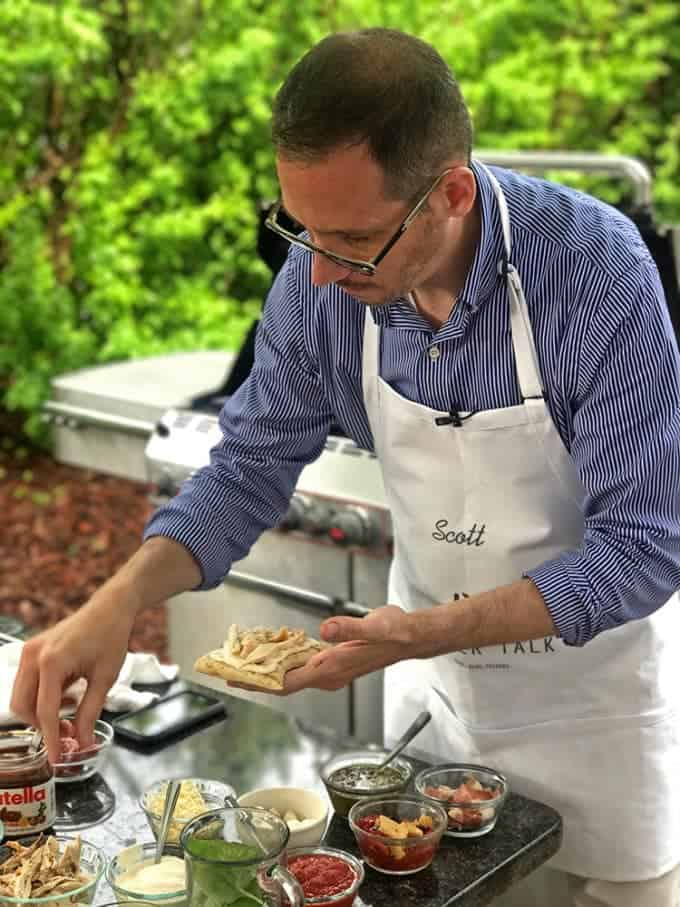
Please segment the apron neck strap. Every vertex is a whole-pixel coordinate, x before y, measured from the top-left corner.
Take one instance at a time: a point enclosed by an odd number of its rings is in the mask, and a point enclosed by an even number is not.
[[[364,322],[362,362],[362,378],[364,399],[371,397],[374,390],[374,379],[379,376],[379,365],[380,331],[374,320],[369,306],[366,306]]]
[[[506,199],[501,187],[493,173],[483,164],[477,163],[489,180],[497,202],[503,235],[503,253],[498,265],[498,273],[506,278],[510,310],[511,332],[519,386],[523,400],[544,398],[544,388],[537,356],[535,343],[522,283],[518,273],[511,263],[511,239],[510,218]]]

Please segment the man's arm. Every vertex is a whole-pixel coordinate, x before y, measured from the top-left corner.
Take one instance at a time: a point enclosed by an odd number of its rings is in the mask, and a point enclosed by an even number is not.
[[[333,417],[318,371],[318,364],[310,361],[304,338],[310,319],[303,311],[299,287],[305,254],[294,249],[270,292],[256,339],[255,362],[249,378],[227,402],[219,417],[223,438],[212,450],[210,465],[197,471],[183,486],[179,494],[154,514],[145,531],[145,538],[160,536],[174,539],[190,550],[201,570],[200,589],[217,587],[235,561],[242,559],[263,532],[277,524],[286,511],[301,469],[321,454]]]
[[[392,605],[376,609],[364,618],[332,617],[322,624],[321,635],[324,640],[339,644],[314,656],[305,667],[291,671],[285,677],[284,695],[309,687],[330,690],[339,689],[359,677],[405,659],[433,657],[458,650],[557,635],[557,630],[540,592],[530,580],[524,579],[508,585],[461,600],[410,613]]]
[[[422,614],[418,611],[417,618],[411,617],[411,657],[430,657],[451,652],[451,638],[456,638],[455,650],[459,650],[559,635],[542,595],[530,579],[523,580],[456,601],[435,607]]]
[[[200,581],[200,570],[194,558],[186,548],[173,540],[159,537],[147,540],[119,571],[101,587],[92,599],[115,598],[135,614],[143,608],[158,604],[177,594],[193,589]]]
[[[210,466],[200,470],[184,485],[179,495],[154,514],[145,531],[146,541],[134,557],[75,614],[25,645],[12,697],[12,708],[23,720],[40,726],[46,736],[51,760],[58,757],[58,712],[62,690],[80,676],[88,679],[88,692],[78,711],[77,728],[80,743],[89,741],[96,717],[124,659],[136,612],[188,589],[215,587],[229,570],[232,562],[243,556],[263,531],[276,524],[285,511],[300,470],[320,454],[332,419],[322,386],[304,347],[305,324],[292,254],[270,292],[257,340],[255,365],[249,379],[226,405],[219,420],[225,437],[212,452]]]
[[[565,643],[581,646],[603,631],[649,616],[666,602],[680,585],[680,360],[657,270],[650,259],[636,258],[627,263],[627,268],[595,310],[591,324],[579,337],[567,336],[564,355],[569,357],[573,377],[570,399],[573,431],[570,452],[585,491],[583,542],[578,549],[566,551],[526,572],[540,591]]]

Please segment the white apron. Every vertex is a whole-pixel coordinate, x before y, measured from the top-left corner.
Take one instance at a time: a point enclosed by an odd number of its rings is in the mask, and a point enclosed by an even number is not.
[[[564,817],[564,844],[550,865],[583,876],[623,882],[656,877],[680,863],[680,735],[674,710],[680,658],[680,613],[675,599],[648,618],[605,632],[583,647],[572,647],[553,637],[456,652],[433,659],[403,662],[385,672],[385,725],[387,742],[393,741],[424,706],[432,712],[433,720],[418,738],[418,746],[443,761],[481,762],[506,772],[515,791],[553,805]],[[514,355],[523,404],[474,414],[458,425],[436,425],[435,418],[448,415],[403,398],[379,377],[380,332],[366,309],[363,360],[364,397],[394,525],[395,548],[388,602],[413,611],[517,581],[525,571],[582,543],[584,490],[546,407],[530,323],[519,276],[510,264],[507,281]],[[504,195],[489,171],[499,207],[507,259],[511,261],[509,220]],[[430,687],[443,688],[457,711],[454,718]],[[444,355],[431,368],[446,368]]]

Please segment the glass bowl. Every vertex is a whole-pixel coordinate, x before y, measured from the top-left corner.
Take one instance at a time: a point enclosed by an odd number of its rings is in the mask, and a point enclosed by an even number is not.
[[[225,796],[237,797],[234,788],[223,782],[198,778],[180,778],[180,782],[191,782],[198,791],[206,804],[204,808],[186,808],[182,801],[182,789],[176,805],[174,814],[169,827],[167,841],[171,843],[178,843],[183,829],[191,820],[205,812],[225,807]],[[165,792],[168,784],[168,779],[163,779],[154,783],[144,791],[139,802],[155,837],[157,837],[159,831]],[[157,803],[153,803],[160,793],[162,799]]]
[[[454,837],[480,837],[493,829],[509,792],[508,780],[501,774],[493,769],[474,764],[452,763],[423,770],[416,776],[415,785],[417,792],[431,802],[438,802],[446,809],[448,821],[447,835]]]
[[[113,740],[114,732],[110,724],[101,720],[96,720],[94,728],[94,743],[89,747],[61,756],[62,761],[53,764],[55,782],[68,782],[83,781],[99,771],[103,765],[105,756]],[[68,716],[68,720],[74,721],[73,716]]]
[[[140,868],[145,865],[152,864],[154,860],[156,847],[155,842],[145,844],[137,844],[124,848],[110,861],[106,871],[106,879],[119,903],[138,902],[148,905],[175,905],[179,907],[188,903],[188,896],[185,875],[185,883],[181,889],[171,890],[157,894],[145,894],[134,889],[134,882],[130,882],[130,888],[123,879],[126,873]],[[182,849],[175,845],[167,845],[163,850],[163,856],[171,856],[183,859]]]
[[[364,867],[360,860],[348,853],[338,849],[320,846],[313,847],[298,847],[289,849],[287,853],[288,868],[297,878],[304,890],[305,886],[301,876],[290,867],[296,857],[316,856],[333,858],[342,861],[348,865],[354,877],[353,881],[341,890],[333,894],[305,896],[305,907],[351,907],[355,900],[359,888],[364,880],[365,874]],[[308,873],[312,881],[318,880],[320,873],[318,867],[316,872]]]
[[[401,876],[418,872],[430,865],[438,849],[447,826],[447,817],[444,808],[437,803],[412,796],[397,796],[399,797],[365,799],[354,804],[349,813],[349,823],[363,858],[371,867],[382,873]],[[414,822],[424,818],[429,824],[429,830],[425,825],[422,835],[402,837],[388,837],[375,829],[373,817],[384,817],[395,822]]]
[[[356,766],[378,766],[388,754],[388,750],[355,750],[339,754],[324,764],[321,769],[321,777],[335,811],[340,816],[347,817],[352,806],[357,802],[367,798],[391,794],[397,794],[404,790],[413,776],[413,767],[409,761],[401,757],[394,758],[384,772],[393,779],[390,783],[366,785],[361,783],[361,779],[356,783],[346,783],[337,779],[336,774],[342,769],[346,769]]]
[[[87,905],[93,902],[98,885],[106,867],[106,858],[101,850],[85,840],[80,839],[81,846],[80,861],[80,868],[82,872],[90,877],[87,883],[73,890],[43,897],[32,897],[21,898],[0,894],[0,903],[18,905],[45,905],[45,907],[71,907],[71,905]],[[66,845],[76,840],[76,836],[56,835],[62,854]],[[22,846],[26,846],[34,841],[37,837],[33,837],[19,839]]]

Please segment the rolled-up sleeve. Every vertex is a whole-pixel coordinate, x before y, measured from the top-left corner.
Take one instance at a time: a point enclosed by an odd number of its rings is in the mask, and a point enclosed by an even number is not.
[[[578,393],[573,402],[573,437],[570,450],[586,493],[584,508],[585,530],[581,549],[566,552],[526,573],[540,590],[560,634],[567,644],[583,645],[604,630],[647,616],[663,605],[680,586],[680,381],[678,352],[657,271],[652,261],[640,261],[637,268],[617,280],[591,324],[590,336],[578,339]]]
[[[302,304],[297,285],[295,256],[291,255],[270,291],[256,339],[255,364],[248,379],[226,403],[219,417],[223,440],[211,450],[210,464],[196,472],[182,487],[177,496],[154,513],[145,529],[144,538],[163,535],[180,543],[190,551],[202,571],[201,589],[214,588],[226,576],[233,562],[245,556],[263,531],[277,524],[285,513],[301,469],[320,455],[331,424],[331,412],[319,377],[305,349]]]

